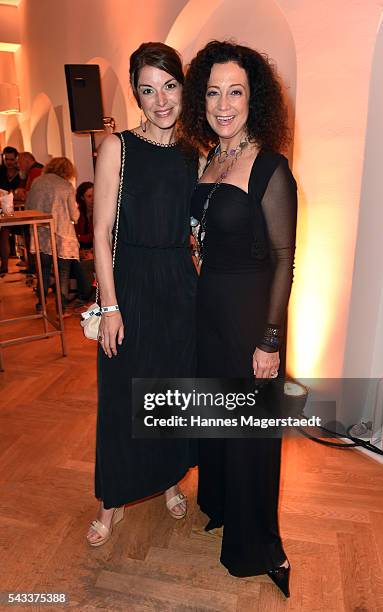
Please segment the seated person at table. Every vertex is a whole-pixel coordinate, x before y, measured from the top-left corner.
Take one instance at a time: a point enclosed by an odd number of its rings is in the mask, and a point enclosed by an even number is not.
[[[80,216],[75,226],[76,232],[80,247],[80,261],[73,261],[71,268],[71,275],[76,279],[78,288],[78,297],[70,306],[74,308],[79,307],[92,300],[94,292],[93,286],[94,280],[93,238],[93,182],[83,182],[78,187],[76,193],[76,200],[79,208]]]
[[[3,149],[2,156],[2,163],[0,166],[0,189],[10,192],[10,191],[14,191],[19,187],[20,181],[18,167],[18,151],[14,147],[8,146]],[[0,228],[0,258],[1,262],[0,267],[0,276],[3,276],[8,273],[8,262],[10,251],[10,241],[9,243],[10,230],[8,227]]]
[[[24,186],[17,189],[15,193],[15,198],[19,201],[24,202],[34,180],[41,175],[44,165],[38,162],[37,162],[33,154],[27,151],[19,153],[18,162],[20,179],[24,182]],[[28,268],[24,270],[20,271],[28,274],[35,274],[35,264],[30,249],[30,234],[28,226],[24,226],[23,237],[24,235],[25,246],[28,258]],[[26,265],[23,259],[17,265],[22,267]]]
[[[80,245],[81,250],[89,250],[93,249],[93,183],[89,182],[83,182],[78,187],[76,193],[76,199],[79,208],[80,216],[76,224],[76,232]],[[80,252],[80,258],[81,256],[81,251]]]

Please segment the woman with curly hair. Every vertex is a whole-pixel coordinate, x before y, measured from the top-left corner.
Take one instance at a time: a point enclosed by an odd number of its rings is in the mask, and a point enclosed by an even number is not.
[[[278,376],[284,322],[292,282],[296,224],[296,184],[285,157],[279,152],[288,139],[286,112],[279,83],[267,58],[250,48],[226,42],[213,41],[206,45],[191,62],[184,86],[182,121],[184,132],[194,144],[205,150],[212,146],[204,172],[194,193],[192,204],[192,225],[196,223],[200,257],[202,264],[197,297],[198,329],[198,375],[204,377],[256,379],[259,383]],[[210,518],[206,531],[224,526],[221,561],[232,575],[241,577],[267,573],[285,595],[289,596],[289,563],[282,546],[278,524],[278,507],[281,439],[239,439],[209,439],[200,441],[198,504]]]

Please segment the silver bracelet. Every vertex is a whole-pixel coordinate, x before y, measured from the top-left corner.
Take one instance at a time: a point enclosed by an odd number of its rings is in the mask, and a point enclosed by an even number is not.
[[[119,311],[119,307],[116,303],[116,305],[106,306],[101,307],[101,314],[103,314],[105,313]]]

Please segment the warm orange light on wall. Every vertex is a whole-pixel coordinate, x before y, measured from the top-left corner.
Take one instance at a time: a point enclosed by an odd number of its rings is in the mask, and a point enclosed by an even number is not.
[[[20,112],[20,106],[18,88],[16,84],[10,83],[0,83],[0,114],[9,115],[16,114]]]
[[[303,378],[322,377],[335,378],[341,376],[343,364],[343,352],[338,349],[344,345],[349,300],[352,278],[353,258],[349,256],[354,241],[357,217],[350,210],[346,219],[342,202],[354,200],[355,187],[350,180],[344,182],[337,172],[336,153],[331,164],[317,176],[315,197],[306,202],[303,194],[299,194],[300,212],[298,218],[297,245],[293,289],[289,306],[288,335],[288,351],[287,360],[289,373],[296,377]],[[315,166],[308,160],[307,164],[300,163],[297,175],[312,180]]]
[[[290,301],[288,333],[288,370],[294,376],[305,378],[317,376],[323,371],[324,353],[329,347],[329,339],[336,314],[330,306],[326,306],[327,299],[323,299],[323,296],[331,296],[335,291],[336,277],[331,254],[325,255],[318,258],[314,252],[322,245],[312,245],[312,249],[307,250],[298,243],[296,260],[297,264],[297,270],[294,280],[294,287]],[[334,274],[330,274],[330,270],[334,270]]]

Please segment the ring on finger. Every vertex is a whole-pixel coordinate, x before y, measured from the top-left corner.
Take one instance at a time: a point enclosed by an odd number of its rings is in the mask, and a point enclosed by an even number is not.
[[[276,378],[278,375],[278,369],[277,371],[273,371],[270,373],[270,377],[272,378]]]

